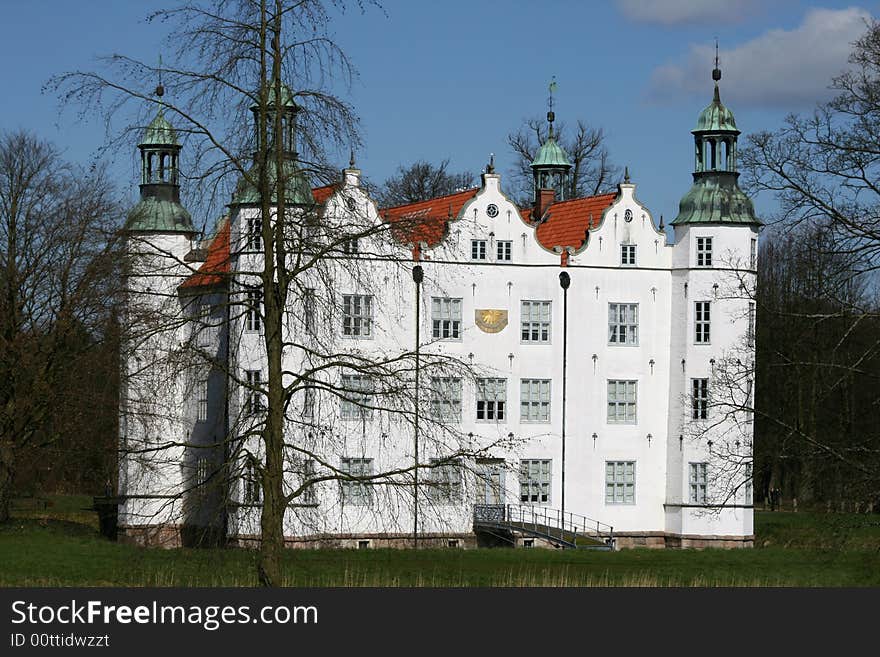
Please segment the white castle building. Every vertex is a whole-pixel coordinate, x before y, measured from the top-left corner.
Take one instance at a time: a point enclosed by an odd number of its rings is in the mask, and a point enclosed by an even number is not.
[[[489,165],[478,189],[381,211],[360,186],[360,172],[351,164],[337,185],[312,189],[295,167],[293,97],[284,96],[270,108],[282,112],[291,167],[288,206],[312,212],[300,227],[311,234],[349,229],[356,237],[320,256],[323,268],[304,275],[291,293],[284,359],[287,384],[327,354],[343,354],[342,365],[314,369],[289,402],[285,433],[291,446],[285,468],[286,491],[295,491],[283,525],[289,546],[383,547],[409,545],[414,534],[423,545],[462,547],[488,543],[676,547],[753,545],[751,474],[754,293],[759,219],[737,183],[737,128],[732,114],[720,101],[716,68],[714,99],[697,119],[693,181],[672,224],[674,240],[639,199],[628,174],[615,193],[568,199],[570,160],[551,134],[532,165],[536,189],[533,208],[518,208],[504,193],[501,177]],[[141,198],[125,225],[131,257],[127,324],[133,331],[125,350],[120,422],[119,528],[126,540],[173,546],[208,535],[245,546],[259,538],[261,442],[254,430],[259,427],[267,372],[258,273],[263,255],[259,194],[242,183],[214,237],[195,249],[193,225],[179,198],[178,163],[181,148],[173,128],[160,112],[140,143],[143,166]],[[350,367],[359,358],[389,362],[416,349],[417,307],[421,361],[420,419],[382,393],[393,378],[378,384],[370,369]],[[420,493],[414,498],[412,463],[422,462]],[[415,264],[424,277],[418,285],[411,275]],[[418,462],[414,430],[422,432]],[[414,373],[407,368],[396,375],[409,381]]]

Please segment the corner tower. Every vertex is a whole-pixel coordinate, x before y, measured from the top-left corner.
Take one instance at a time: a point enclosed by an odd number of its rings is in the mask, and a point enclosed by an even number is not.
[[[715,83],[712,102],[700,113],[694,130],[695,162],[692,187],[681,200],[679,212],[672,225],[720,223],[759,226],[763,223],[756,216],[752,202],[738,186],[737,155],[737,139],[740,134],[732,112],[721,101],[718,81],[722,78],[716,54],[716,64],[711,75]]]
[[[675,235],[672,259],[672,305],[670,362],[682,364],[669,370],[670,405],[667,452],[666,533],[682,547],[750,547],[753,543],[753,502],[751,488],[753,425],[751,409],[753,404],[755,308],[754,299],[758,232],[762,224],[755,214],[753,203],[738,186],[737,140],[740,133],[732,112],[721,102],[719,87],[721,75],[716,51],[713,99],[700,114],[694,131],[695,162],[692,186],[681,200],[678,216],[671,222]]]
[[[195,233],[190,214],[180,203],[179,168],[181,146],[175,129],[164,116],[164,107],[160,107],[158,113],[146,129],[138,146],[141,158],[140,200],[128,215],[124,230],[128,232],[139,232],[185,234],[191,235]],[[157,89],[157,96],[162,97],[162,86]]]
[[[122,540],[144,544],[179,545],[185,517],[183,492],[187,485],[183,445],[188,441],[190,427],[184,410],[190,364],[184,359],[189,333],[177,288],[192,271],[186,260],[196,233],[189,212],[181,205],[179,183],[181,146],[174,128],[165,117],[161,84],[156,91],[161,107],[138,143],[141,161],[140,199],[128,214],[123,229],[126,239],[126,279],[119,415],[119,504],[118,529]]]
[[[260,205],[259,181],[261,169],[265,168],[272,191],[272,203],[276,201],[279,172],[285,189],[285,204],[309,206],[314,202],[309,182],[298,164],[298,154],[296,150],[296,131],[297,117],[301,108],[295,103],[293,93],[286,85],[280,84],[280,94],[276,93],[274,86],[269,87],[265,109],[266,133],[266,144],[261,143],[260,122],[261,105],[255,101],[250,108],[253,115],[255,150],[253,154],[254,164],[238,185],[231,205]],[[276,153],[278,147],[282,153],[280,167]],[[281,127],[276,132],[276,119]]]

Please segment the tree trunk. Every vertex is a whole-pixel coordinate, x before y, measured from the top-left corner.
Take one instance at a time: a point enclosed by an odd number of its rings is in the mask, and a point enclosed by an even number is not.
[[[10,517],[10,510],[13,493],[14,469],[14,450],[12,444],[5,439],[0,442],[0,524],[8,521]]]

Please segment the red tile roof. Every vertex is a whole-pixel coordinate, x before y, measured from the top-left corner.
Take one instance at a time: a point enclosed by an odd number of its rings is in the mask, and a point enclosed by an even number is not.
[[[536,237],[542,246],[552,250],[555,246],[581,248],[585,243],[587,231],[597,226],[601,221],[603,212],[611,205],[617,196],[616,192],[558,202],[551,205],[548,210],[548,217],[543,223],[539,224],[536,230]],[[529,210],[522,210],[523,220],[528,220]]]
[[[426,242],[429,247],[434,247],[441,241],[448,229],[448,218],[457,216],[466,202],[475,196],[479,188],[474,188],[441,197],[380,210],[380,217],[393,224],[392,233],[398,241],[408,245],[415,245],[419,242]]]
[[[380,210],[380,216],[394,225],[392,230],[396,238],[404,244],[414,246],[425,241],[429,247],[435,247],[447,233],[449,216],[457,217],[465,203],[475,196],[479,188],[474,188],[452,194],[428,200]],[[587,231],[600,223],[603,213],[617,197],[616,192],[554,203],[549,207],[547,219],[536,228],[536,236],[541,245],[550,250],[557,246],[580,248],[584,245]],[[216,285],[223,282],[230,269],[230,223],[227,217],[209,246],[206,260],[193,275],[181,284],[180,288],[190,289]],[[317,203],[324,203],[336,189],[336,184],[312,189],[313,195]],[[521,209],[521,216],[524,222],[530,223],[530,209]]]
[[[179,289],[188,289],[218,285],[223,282],[230,269],[229,255],[230,251],[230,224],[229,219],[225,217],[218,232],[209,245],[206,259],[199,269],[179,286]]]
[[[330,196],[338,189],[338,183],[337,183],[311,189],[313,196],[316,203],[321,204],[325,203]]]

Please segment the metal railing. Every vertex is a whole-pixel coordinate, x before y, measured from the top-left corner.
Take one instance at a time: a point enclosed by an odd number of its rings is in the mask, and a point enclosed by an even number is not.
[[[589,543],[601,543],[610,548],[614,546],[613,526],[578,514],[551,508],[539,506],[507,504],[508,505],[474,505],[474,525],[498,527],[521,531],[546,538],[552,542],[569,547],[590,547]],[[579,543],[579,539],[587,539]]]

